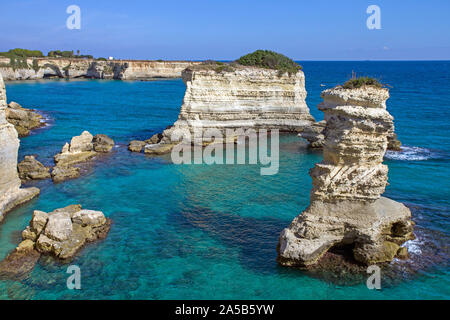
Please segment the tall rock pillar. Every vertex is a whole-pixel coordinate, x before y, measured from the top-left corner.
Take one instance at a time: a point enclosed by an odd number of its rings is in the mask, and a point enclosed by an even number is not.
[[[355,260],[368,265],[375,263],[391,261],[396,255],[401,244],[407,240],[414,238],[412,231],[413,227],[410,210],[402,204],[381,196],[387,183],[388,167],[382,163],[388,144],[388,136],[393,134],[393,117],[386,111],[386,101],[389,97],[389,89],[366,86],[358,89],[345,89],[341,87],[325,90],[322,94],[323,102],[318,106],[325,114],[326,125],[323,162],[317,164],[310,172],[313,182],[310,206],[300,215],[280,235],[278,250],[278,262],[283,265],[304,267],[314,264],[330,249],[335,246],[346,246],[351,249]]]

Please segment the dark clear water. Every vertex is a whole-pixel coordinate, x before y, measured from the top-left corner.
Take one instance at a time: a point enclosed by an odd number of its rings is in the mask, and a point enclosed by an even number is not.
[[[81,178],[55,185],[47,181],[35,183],[42,190],[39,198],[8,214],[0,227],[0,258],[4,257],[20,242],[20,232],[28,223],[34,209],[48,211],[78,202],[86,208],[100,210],[113,220],[113,226],[106,240],[86,246],[72,263],[81,267],[82,290],[67,290],[67,267],[43,258],[28,278],[21,281],[0,280],[0,298],[5,299],[368,299],[448,299],[450,295],[448,259],[450,196],[450,145],[449,132],[450,106],[450,62],[303,62],[308,94],[307,103],[317,120],[323,117],[316,107],[322,90],[343,82],[354,71],[362,75],[376,76],[391,87],[388,108],[395,118],[396,130],[405,147],[402,153],[389,153],[386,158],[390,171],[386,195],[409,206],[418,225],[417,231],[418,239],[408,243],[412,256],[412,267],[419,271],[389,282],[382,282],[382,291],[369,290],[364,283],[342,286],[309,276],[300,271],[278,266],[275,261],[277,240],[280,231],[308,205],[311,180],[307,171],[322,159],[321,153],[308,151],[295,135],[281,135],[279,174],[272,176],[261,176],[259,165],[173,165],[168,157],[153,158],[128,152],[126,146],[130,140],[148,138],[176,120],[184,93],[185,87],[181,80],[141,82],[89,80],[71,81],[7,82],[8,101],[16,101],[27,107],[34,107],[50,117],[52,126],[37,131],[21,141],[19,160],[26,154],[37,154],[39,160],[48,165],[52,165],[52,158],[71,137],[85,131],[110,135],[119,144],[112,154],[98,159]]]

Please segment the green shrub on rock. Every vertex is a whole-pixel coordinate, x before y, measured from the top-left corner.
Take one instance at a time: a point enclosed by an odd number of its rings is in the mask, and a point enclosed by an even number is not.
[[[253,66],[265,68],[270,69],[279,70],[281,74],[287,72],[290,74],[294,74],[303,68],[291,59],[281,54],[268,50],[258,50],[254,52],[243,56],[236,60],[236,63],[246,66]]]

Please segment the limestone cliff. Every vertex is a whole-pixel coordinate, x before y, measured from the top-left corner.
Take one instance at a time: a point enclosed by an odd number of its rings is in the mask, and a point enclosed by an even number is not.
[[[185,69],[181,75],[186,85],[186,91],[178,119],[171,128],[165,130],[160,145],[172,143],[171,136],[174,131],[179,129],[191,133],[193,142],[197,138],[193,136],[195,128],[200,132],[210,128],[220,129],[225,137],[225,129],[278,129],[285,132],[297,132],[310,125],[314,122],[305,101],[306,96],[304,72],[300,71],[294,74],[282,73],[276,70],[254,67],[235,66],[230,70],[226,69],[219,71],[200,65]],[[150,153],[161,148],[147,145],[146,150]]]
[[[158,78],[172,78],[181,77],[181,71],[185,68],[200,62],[182,61],[167,61],[123,60],[102,61],[90,59],[60,58],[28,58],[25,63],[19,65],[12,63],[9,58],[4,57],[0,57],[0,72],[3,76],[4,80],[28,80],[48,78],[84,78],[107,79],[138,80],[144,80]]]
[[[5,112],[7,105],[6,92],[3,80],[0,74],[0,222],[3,218],[5,213],[12,209],[16,206],[29,200],[39,194],[39,189],[35,188],[24,189],[20,189],[21,183],[18,175],[17,166],[17,160],[19,144],[18,134],[13,125],[7,122]]]
[[[387,89],[367,86],[359,89],[345,89],[341,87],[325,90],[322,94],[323,101],[318,108],[324,112],[326,123],[323,161],[309,171],[313,181],[310,206],[283,231],[279,239],[278,260],[281,264],[291,266],[306,266],[314,264],[332,247],[345,246],[351,248],[354,258],[361,263],[368,264],[391,261],[396,255],[402,243],[414,237],[412,231],[411,211],[402,204],[380,196],[384,192],[387,181],[388,167],[382,163],[388,144],[387,137],[393,133],[393,119],[386,109],[386,100],[390,97]]]

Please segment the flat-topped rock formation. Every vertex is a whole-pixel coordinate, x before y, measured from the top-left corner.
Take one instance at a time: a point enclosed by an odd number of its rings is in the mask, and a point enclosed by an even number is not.
[[[15,128],[18,133],[19,137],[24,137],[29,135],[31,130],[39,128],[45,125],[43,118],[40,114],[36,113],[35,110],[23,108],[21,105],[15,102],[10,102],[6,110],[6,118],[9,123],[13,124]]]
[[[386,111],[386,101],[389,97],[389,91],[384,88],[366,86],[358,89],[345,89],[341,87],[325,90],[322,94],[323,101],[318,107],[325,113],[326,129],[324,148],[324,160],[309,171],[313,181],[310,206],[300,215],[280,235],[277,261],[283,265],[305,267],[315,264],[329,249],[340,247],[349,248],[356,261],[367,265],[390,261],[397,255],[405,255],[404,249],[399,246],[406,241],[414,238],[410,210],[402,204],[381,196],[387,183],[388,167],[382,163],[388,145],[387,137],[393,133],[393,117]]]
[[[41,254],[49,255],[64,262],[73,258],[85,244],[105,238],[110,230],[111,220],[105,217],[101,211],[83,210],[81,205],[71,205],[64,208],[57,209],[49,213],[37,210],[34,211],[31,221],[22,234],[23,241],[4,260],[0,262],[0,277],[13,278],[21,278],[33,269]]]
[[[281,132],[298,132],[314,123],[314,119],[310,114],[305,101],[306,95],[304,74],[300,69],[292,74],[272,69],[258,67],[237,65],[229,66],[210,66],[206,64],[187,68],[181,75],[186,85],[186,90],[178,120],[169,128],[164,131],[158,144],[147,143],[145,147],[145,153],[162,153],[170,151],[170,146],[179,141],[172,141],[172,132],[177,131],[183,131],[191,135],[191,141],[200,144],[209,143],[204,137],[194,137],[194,130],[201,134],[206,130],[211,128],[220,130],[225,138],[226,129],[256,129],[277,129]],[[135,141],[134,145],[139,146]]]
[[[18,151],[20,142],[18,138],[18,134],[13,125],[6,120],[6,113],[7,103],[6,92],[3,80],[0,74],[0,221],[2,221],[6,213],[18,205],[19,205],[30,200],[39,194],[39,188],[29,188],[25,189],[21,188],[21,181],[18,176],[17,163]]]
[[[114,141],[109,137],[103,134],[99,134],[94,136],[87,131],[85,131],[79,136],[72,137],[70,144],[66,143],[63,147],[60,153],[54,156],[55,166],[52,171],[51,176],[54,182],[58,182],[79,177],[80,173],[79,168],[74,166],[75,165],[87,161],[100,153],[107,153],[111,151],[114,146]]]
[[[135,60],[119,60],[103,61],[91,59],[69,58],[26,58],[26,66],[12,66],[9,58],[4,57],[0,57],[0,74],[2,74],[5,80],[28,80],[50,78],[85,78],[104,79],[139,80],[148,80],[158,78],[176,78],[181,77],[181,71],[190,66],[200,63],[191,61],[157,61]]]

